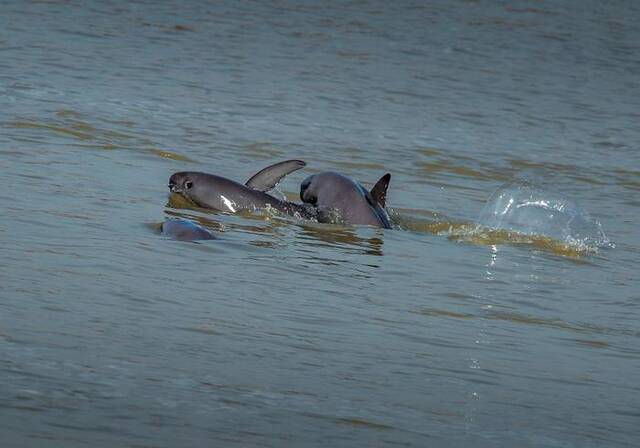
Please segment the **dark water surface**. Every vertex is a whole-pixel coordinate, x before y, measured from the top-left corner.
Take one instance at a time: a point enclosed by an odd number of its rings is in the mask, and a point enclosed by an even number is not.
[[[0,394],[0,435],[3,447],[359,446],[546,447],[634,447],[640,445],[640,198],[640,3],[629,1],[440,1],[388,2],[143,2],[8,1],[0,4]],[[289,158],[304,158],[308,167],[287,177],[280,189],[294,198],[304,176],[323,170],[338,170],[370,186],[386,171],[393,173],[388,199],[396,229],[389,230],[321,225],[273,215],[229,216],[188,209],[168,200],[167,178],[177,170],[202,170],[242,181],[264,166]],[[524,174],[536,176],[547,190],[572,199],[598,220],[611,243],[585,253],[566,253],[550,245],[504,238],[460,238],[459,223],[476,221],[488,197],[502,184]],[[170,217],[193,218],[219,237],[202,243],[177,242],[157,234],[157,224]]]

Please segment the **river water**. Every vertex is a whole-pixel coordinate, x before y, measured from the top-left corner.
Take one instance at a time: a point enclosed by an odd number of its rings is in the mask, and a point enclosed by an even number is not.
[[[629,1],[365,1],[191,1],[4,1],[0,6],[0,255],[0,433],[3,447],[347,446],[552,447],[631,447],[640,444],[640,232],[640,4]],[[321,170],[337,170],[370,186],[385,172],[393,173],[387,202],[395,229],[321,225],[269,214],[230,216],[186,208],[168,197],[167,179],[174,171],[201,170],[243,182],[264,166],[290,158],[304,159],[308,166],[284,179],[280,191],[295,199],[302,178]],[[608,242],[581,251],[561,250],[553,243],[504,238],[474,238],[459,229],[477,220],[488,198],[503,184],[531,172],[549,193],[569,198],[601,223]],[[178,242],[159,235],[158,224],[176,215],[202,223],[219,238],[203,242]]]

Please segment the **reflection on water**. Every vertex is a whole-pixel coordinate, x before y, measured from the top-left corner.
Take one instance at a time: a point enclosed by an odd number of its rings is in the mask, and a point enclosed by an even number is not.
[[[345,249],[352,249],[357,248],[360,253],[379,256],[384,255],[382,250],[384,233],[384,229],[365,229],[353,227],[342,227],[338,225],[315,223],[302,223],[298,225],[302,228],[302,240],[306,241],[305,245],[321,247],[339,247]],[[364,233],[372,233],[377,236],[369,237],[360,236]]]

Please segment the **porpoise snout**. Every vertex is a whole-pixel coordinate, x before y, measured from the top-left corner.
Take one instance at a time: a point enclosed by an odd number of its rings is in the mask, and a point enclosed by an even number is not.
[[[168,187],[169,188],[171,192],[176,192],[177,187],[178,183],[177,178],[177,173],[172,175],[171,176],[169,180]]]

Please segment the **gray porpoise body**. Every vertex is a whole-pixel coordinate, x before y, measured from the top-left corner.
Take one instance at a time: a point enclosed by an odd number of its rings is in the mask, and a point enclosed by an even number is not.
[[[314,205],[318,210],[318,222],[335,222],[333,214],[338,214],[341,221],[346,224],[361,225],[368,225],[385,228],[391,228],[389,217],[384,209],[362,185],[347,177],[335,172],[322,172],[308,177],[302,182],[300,195],[303,202]]]
[[[256,210],[270,207],[284,213],[308,219],[315,219],[315,210],[305,204],[297,204],[280,200],[262,191],[256,190],[223,177],[201,172],[179,172],[170,176],[169,187],[172,192],[179,193],[199,206],[225,212],[230,212],[234,213],[243,210]]]
[[[183,219],[168,219],[162,224],[161,229],[162,234],[176,240],[183,241],[187,241],[208,240],[216,238],[210,231],[198,225],[191,221]]]

